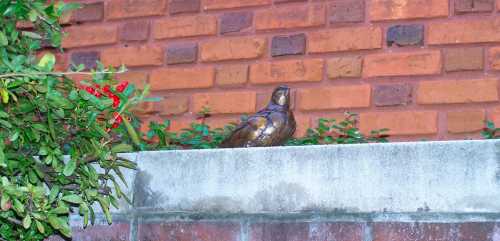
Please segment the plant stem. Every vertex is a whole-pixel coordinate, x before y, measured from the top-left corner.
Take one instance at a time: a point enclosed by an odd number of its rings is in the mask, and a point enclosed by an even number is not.
[[[76,75],[80,74],[83,75],[104,74],[112,74],[110,73],[119,74],[127,72],[125,71],[119,71],[115,72],[111,71],[93,72],[76,72],[72,71],[70,72],[43,72],[23,73],[14,73],[2,74],[1,73],[0,78],[19,77],[34,77],[42,75],[52,75],[59,76],[72,75]]]

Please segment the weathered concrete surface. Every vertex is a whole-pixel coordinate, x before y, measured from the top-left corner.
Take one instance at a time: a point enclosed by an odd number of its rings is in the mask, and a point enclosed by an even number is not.
[[[288,213],[309,211],[362,213],[377,212],[399,212],[408,213],[422,211],[445,213],[500,213],[500,167],[498,155],[500,141],[455,141],[451,142],[421,142],[385,144],[292,147],[151,152],[139,152],[136,157],[140,169],[135,178],[134,192],[135,210],[179,211],[211,213]]]

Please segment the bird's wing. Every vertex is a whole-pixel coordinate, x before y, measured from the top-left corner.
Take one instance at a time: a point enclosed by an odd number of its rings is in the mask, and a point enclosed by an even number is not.
[[[221,143],[220,147],[245,147],[249,145],[254,141],[261,135],[267,124],[267,117],[258,115],[249,117],[247,121],[240,123],[228,138],[227,138]]]

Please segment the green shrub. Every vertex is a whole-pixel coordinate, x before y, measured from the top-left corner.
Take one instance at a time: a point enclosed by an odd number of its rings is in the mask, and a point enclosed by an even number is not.
[[[118,83],[113,77],[114,69],[105,69],[101,66],[94,73],[88,73],[89,79],[78,86],[68,77],[75,72],[63,73],[54,72],[55,56],[48,53],[39,60],[35,58],[36,51],[44,45],[60,46],[61,34],[58,19],[65,11],[75,8],[74,4],[49,4],[44,0],[0,1],[0,89],[0,240],[42,240],[55,232],[68,237],[72,235],[67,219],[73,207],[84,217],[85,226],[94,219],[93,204],[99,203],[107,219],[111,223],[110,206],[118,206],[118,199],[124,197],[117,178],[124,180],[121,168],[136,168],[134,163],[117,157],[117,153],[134,150],[131,145],[123,144],[120,140],[124,133],[132,143],[139,144],[139,137],[132,126],[128,109],[141,101],[148,91],[140,93],[133,86],[126,83]],[[34,25],[33,30],[21,30],[16,27],[22,20]]]

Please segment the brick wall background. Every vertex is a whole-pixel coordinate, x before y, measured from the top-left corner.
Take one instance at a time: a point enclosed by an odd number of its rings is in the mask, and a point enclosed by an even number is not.
[[[286,83],[294,89],[293,107],[300,125],[298,135],[302,135],[319,117],[341,117],[344,111],[360,113],[360,128],[365,131],[376,128],[390,128],[393,140],[448,139],[479,138],[479,132],[487,118],[500,125],[500,107],[498,91],[498,80],[500,65],[500,1],[488,0],[80,0],[86,6],[71,16],[66,31],[70,34],[63,42],[66,53],[59,55],[63,65],[85,63],[91,67],[96,59],[107,65],[127,65],[131,71],[119,78],[140,83],[145,81],[152,85],[153,95],[165,97],[163,101],[145,106],[143,110],[144,119],[169,118],[173,120],[172,129],[177,130],[186,126],[204,106],[209,106],[214,116],[208,121],[214,128],[235,120],[243,113],[252,113],[266,104],[273,87]]]

